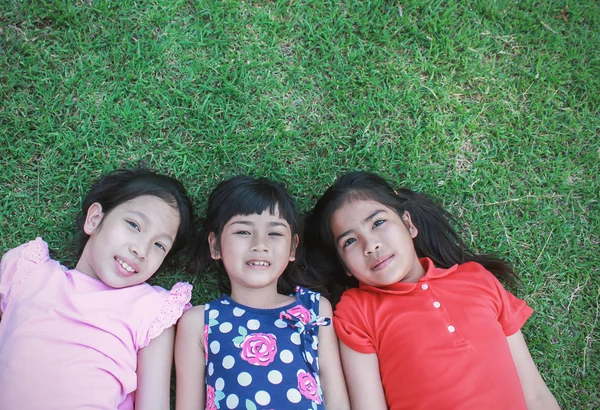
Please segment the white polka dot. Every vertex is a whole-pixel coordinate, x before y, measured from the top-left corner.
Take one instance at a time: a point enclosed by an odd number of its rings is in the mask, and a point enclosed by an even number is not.
[[[282,379],[282,375],[279,371],[275,370],[273,370],[268,373],[268,380],[273,384],[277,384],[281,383]]]
[[[292,362],[293,360],[293,354],[291,351],[287,350],[283,350],[280,354],[280,358],[282,361],[283,362],[288,364]]]
[[[220,350],[220,344],[218,341],[214,341],[210,343],[210,349],[213,354],[217,354]]]
[[[291,342],[295,344],[296,345],[300,345],[301,343],[301,341],[300,334],[297,332],[292,333],[292,334],[290,338]]]
[[[238,407],[239,401],[238,397],[234,394],[232,394],[228,396],[226,401],[227,407],[230,409],[234,409]]]
[[[252,379],[251,375],[247,372],[243,372],[239,374],[237,379],[239,384],[244,387],[245,387],[251,384],[252,380]]]
[[[247,328],[251,330],[255,330],[259,329],[260,325],[260,323],[259,321],[255,319],[252,319],[247,322]]]
[[[227,333],[232,330],[233,325],[229,322],[224,322],[219,326],[219,330],[223,333]]]
[[[271,399],[269,394],[265,391],[258,391],[255,395],[255,401],[259,404],[263,406],[265,406],[269,404]]]
[[[313,357],[311,353],[307,351],[306,354],[306,356],[308,363],[312,364],[313,362]]]
[[[245,312],[245,310],[237,307],[236,306],[233,310],[233,312],[234,316],[238,317],[242,316]]]
[[[227,300],[222,300],[221,303],[225,305],[230,305],[230,302]]]
[[[219,316],[219,311],[215,309],[213,309],[209,311],[209,318],[215,319],[216,318]]]
[[[301,395],[300,392],[296,389],[293,388],[288,390],[286,395],[289,401],[293,403],[299,403],[301,399]]]
[[[288,326],[286,322],[282,321],[281,319],[277,319],[274,323],[276,327],[281,328],[286,328]]]
[[[204,305],[205,312],[206,311],[210,310],[209,309],[209,304],[208,303]]]
[[[214,372],[214,365],[211,361],[208,366],[208,372],[209,376],[212,376]]]
[[[224,379],[222,378],[218,378],[215,382],[215,390],[220,391],[221,391],[224,389],[225,385]]]
[[[235,360],[233,356],[229,355],[225,357],[224,356],[222,364],[225,369],[230,369],[234,366],[235,362]]]

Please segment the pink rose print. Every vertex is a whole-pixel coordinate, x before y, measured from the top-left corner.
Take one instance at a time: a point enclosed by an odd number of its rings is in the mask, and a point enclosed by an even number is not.
[[[306,325],[310,322],[312,316],[310,311],[305,308],[305,307],[301,305],[297,305],[287,310],[287,313],[296,318]]]
[[[241,358],[251,364],[259,366],[266,366],[274,361],[277,350],[276,338],[273,334],[257,333],[253,333],[246,336],[244,340],[239,346],[242,350],[240,354]]]
[[[207,364],[208,362],[208,339],[209,327],[206,323],[204,326],[204,342],[205,360]]]
[[[206,410],[216,410],[217,408],[215,404],[215,390],[213,386],[207,385],[206,404]]]
[[[313,375],[303,370],[299,370],[297,375],[298,383],[298,388],[301,394],[306,398],[321,405],[322,401],[319,394],[319,390],[315,379]]]

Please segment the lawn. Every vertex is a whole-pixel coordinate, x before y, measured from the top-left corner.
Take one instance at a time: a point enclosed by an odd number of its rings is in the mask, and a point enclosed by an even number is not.
[[[459,220],[468,243],[479,251],[496,253],[513,262],[525,285],[515,291],[536,310],[523,330],[534,359],[551,390],[565,409],[600,409],[600,257],[599,183],[600,165],[600,4],[593,0],[566,3],[554,1],[365,1],[361,2],[299,1],[193,1],[0,0],[0,254],[40,234],[49,244],[54,256],[71,264],[70,242],[74,218],[90,182],[116,167],[143,163],[182,179],[202,213],[208,194],[220,180],[238,174],[267,176],[284,182],[297,198],[300,209],[307,210],[339,173],[354,169],[376,170],[399,187],[406,186],[436,196]],[[166,272],[155,280],[166,287],[181,279],[195,282],[194,303],[203,303],[217,294],[212,278],[199,281],[182,272]]]

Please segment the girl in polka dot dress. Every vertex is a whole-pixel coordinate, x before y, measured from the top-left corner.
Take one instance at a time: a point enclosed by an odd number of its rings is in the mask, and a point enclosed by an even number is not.
[[[255,409],[349,409],[349,403],[339,357],[338,344],[331,322],[332,311],[330,303],[318,293],[293,285],[299,224],[293,200],[282,185],[267,179],[239,176],[221,183],[210,195],[199,252],[200,268],[216,267],[221,273],[220,286],[226,293],[204,306],[197,306],[188,311],[179,322],[175,350],[177,384],[176,409]]]

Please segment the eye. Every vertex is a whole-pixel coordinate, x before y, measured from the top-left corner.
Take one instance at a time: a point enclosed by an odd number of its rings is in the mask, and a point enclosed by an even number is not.
[[[237,231],[233,233],[236,235],[250,235],[250,232],[249,231],[241,230],[242,231]]]
[[[129,226],[138,231],[140,231],[140,227],[139,226],[136,222],[128,220],[126,221]]]
[[[374,228],[380,226],[385,223],[385,220],[376,220],[373,224],[373,226]]]
[[[285,236],[282,233],[278,232],[273,232],[269,233],[269,236]]]
[[[156,244],[155,242],[155,246],[165,252],[167,251],[166,247],[162,244],[157,242]]]
[[[353,243],[357,241],[356,240],[355,238],[351,238],[347,239],[343,244],[342,247],[345,248],[349,246]]]

